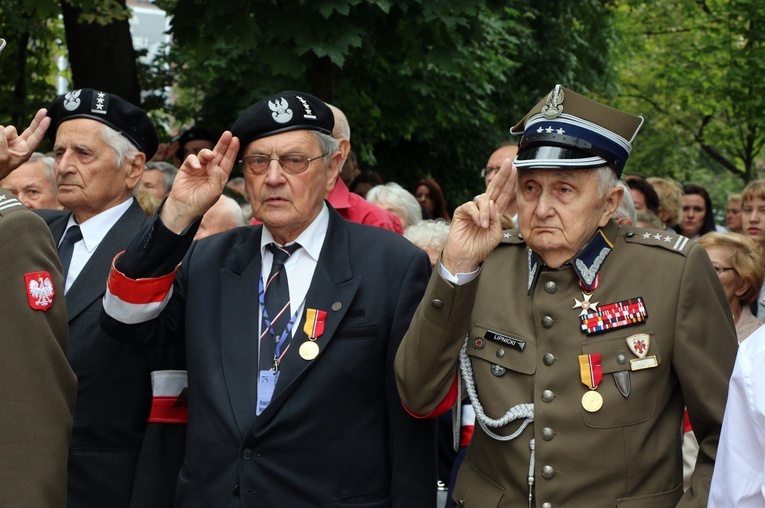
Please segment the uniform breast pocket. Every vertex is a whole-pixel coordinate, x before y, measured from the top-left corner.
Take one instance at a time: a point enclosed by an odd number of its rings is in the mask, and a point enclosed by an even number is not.
[[[474,357],[495,366],[493,375],[500,377],[507,371],[528,375],[533,374],[536,370],[536,343],[523,336],[494,327],[477,324],[472,330],[468,339],[467,352],[470,357]]]
[[[660,370],[661,360],[660,349],[653,332],[615,334],[611,333],[604,337],[586,341],[582,346],[582,353],[587,355],[600,354],[600,359],[603,377],[597,391],[603,398],[602,408],[593,412],[582,409],[582,416],[586,425],[595,428],[606,428],[621,427],[645,422],[653,416],[656,410],[656,388]]]
[[[526,338],[503,330],[496,327],[476,325],[472,330],[468,338],[467,351],[469,362],[463,369],[467,385],[469,380],[475,386],[475,391],[485,413],[490,419],[502,419],[509,409],[520,404],[528,404],[532,402],[533,387],[536,368],[536,343],[530,341]],[[509,435],[516,431],[523,421],[518,419],[496,432],[502,435]],[[468,393],[472,390],[467,386]]]

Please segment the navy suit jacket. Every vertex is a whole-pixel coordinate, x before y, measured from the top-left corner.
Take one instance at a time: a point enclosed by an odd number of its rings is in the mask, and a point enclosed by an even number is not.
[[[162,349],[156,350],[115,340],[107,336],[98,325],[106,283],[114,256],[125,248],[149,219],[135,200],[108,232],[90,258],[66,295],[69,330],[68,360],[78,379],[78,387],[68,464],[68,508],[101,506],[127,507],[131,500],[137,461],[142,445],[152,398],[150,371],[176,367],[183,358],[181,352]],[[37,212],[46,220],[57,245],[63,235],[70,216],[69,212],[44,210]]]
[[[175,280],[172,297],[160,317],[139,325],[124,325],[102,313],[102,327],[122,340],[158,345],[186,343],[189,382],[189,420],[185,462],[179,476],[177,506],[232,507],[238,506],[406,508],[436,506],[435,421],[413,419],[402,407],[394,381],[393,364],[395,353],[427,284],[430,268],[427,255],[403,238],[385,230],[346,222],[331,207],[328,231],[304,307],[327,311],[325,332],[317,341],[321,352],[317,358],[308,362],[298,355],[299,344],[307,339],[303,329],[305,310],[281,366],[281,373],[272,401],[262,415],[255,417],[258,366],[257,345],[259,327],[258,280],[261,273],[260,249],[262,226],[238,228],[194,243],[188,251]],[[166,241],[172,236],[158,220],[133,242],[116,266],[131,279],[168,273],[194,230],[187,232],[185,241]]]

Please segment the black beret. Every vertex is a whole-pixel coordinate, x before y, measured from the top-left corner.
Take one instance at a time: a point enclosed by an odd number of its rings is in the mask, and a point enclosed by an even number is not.
[[[181,149],[189,142],[195,140],[203,140],[211,142],[214,146],[218,139],[218,136],[216,136],[209,130],[195,126],[190,128],[182,133],[178,137],[178,142]]]
[[[296,130],[311,130],[320,132],[331,136],[334,125],[334,116],[329,106],[321,100],[309,94],[296,91],[285,91],[259,101],[245,110],[234,123],[231,129],[232,134],[240,139],[242,149],[254,140],[284,132]]]
[[[156,130],[152,122],[143,110],[127,101],[116,95],[86,88],[69,92],[55,99],[48,108],[48,116],[52,118],[51,125],[47,132],[51,140],[55,143],[56,133],[61,123],[68,120],[79,118],[85,118],[98,121],[118,131],[150,159],[155,155],[159,142]]]

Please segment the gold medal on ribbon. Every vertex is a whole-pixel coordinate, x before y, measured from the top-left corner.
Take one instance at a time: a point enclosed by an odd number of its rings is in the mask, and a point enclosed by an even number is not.
[[[314,359],[318,356],[319,350],[319,346],[314,341],[310,340],[305,342],[300,346],[299,351],[300,356],[305,360],[309,361]]]
[[[579,355],[580,375],[581,382],[591,390],[583,395],[581,403],[583,408],[589,412],[597,412],[603,407],[603,398],[601,394],[596,391],[598,386],[602,380],[603,374],[602,375],[601,354],[597,353],[589,355]]]
[[[603,399],[600,393],[594,390],[592,390],[585,393],[582,398],[582,406],[586,411],[591,412],[595,412],[599,411],[602,407],[603,403]]]
[[[301,344],[299,351],[300,357],[309,362],[318,356],[320,350],[319,345],[314,341],[324,333],[325,324],[327,313],[326,311],[308,308],[306,311],[306,319],[303,331],[308,336],[309,340]]]

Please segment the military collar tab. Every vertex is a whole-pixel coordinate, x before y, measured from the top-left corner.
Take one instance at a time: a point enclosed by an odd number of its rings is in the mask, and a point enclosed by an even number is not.
[[[602,229],[599,229],[593,238],[572,261],[573,266],[579,277],[584,290],[588,292],[593,290],[597,280],[597,276],[606,258],[613,248],[613,244],[608,239]]]
[[[594,237],[580,252],[576,257],[570,261],[580,279],[582,287],[586,291],[592,291],[597,282],[597,276],[606,258],[613,248],[613,244],[607,239],[605,232],[599,228]],[[539,274],[539,257],[533,250],[528,249],[528,278],[527,289],[529,295]]]

